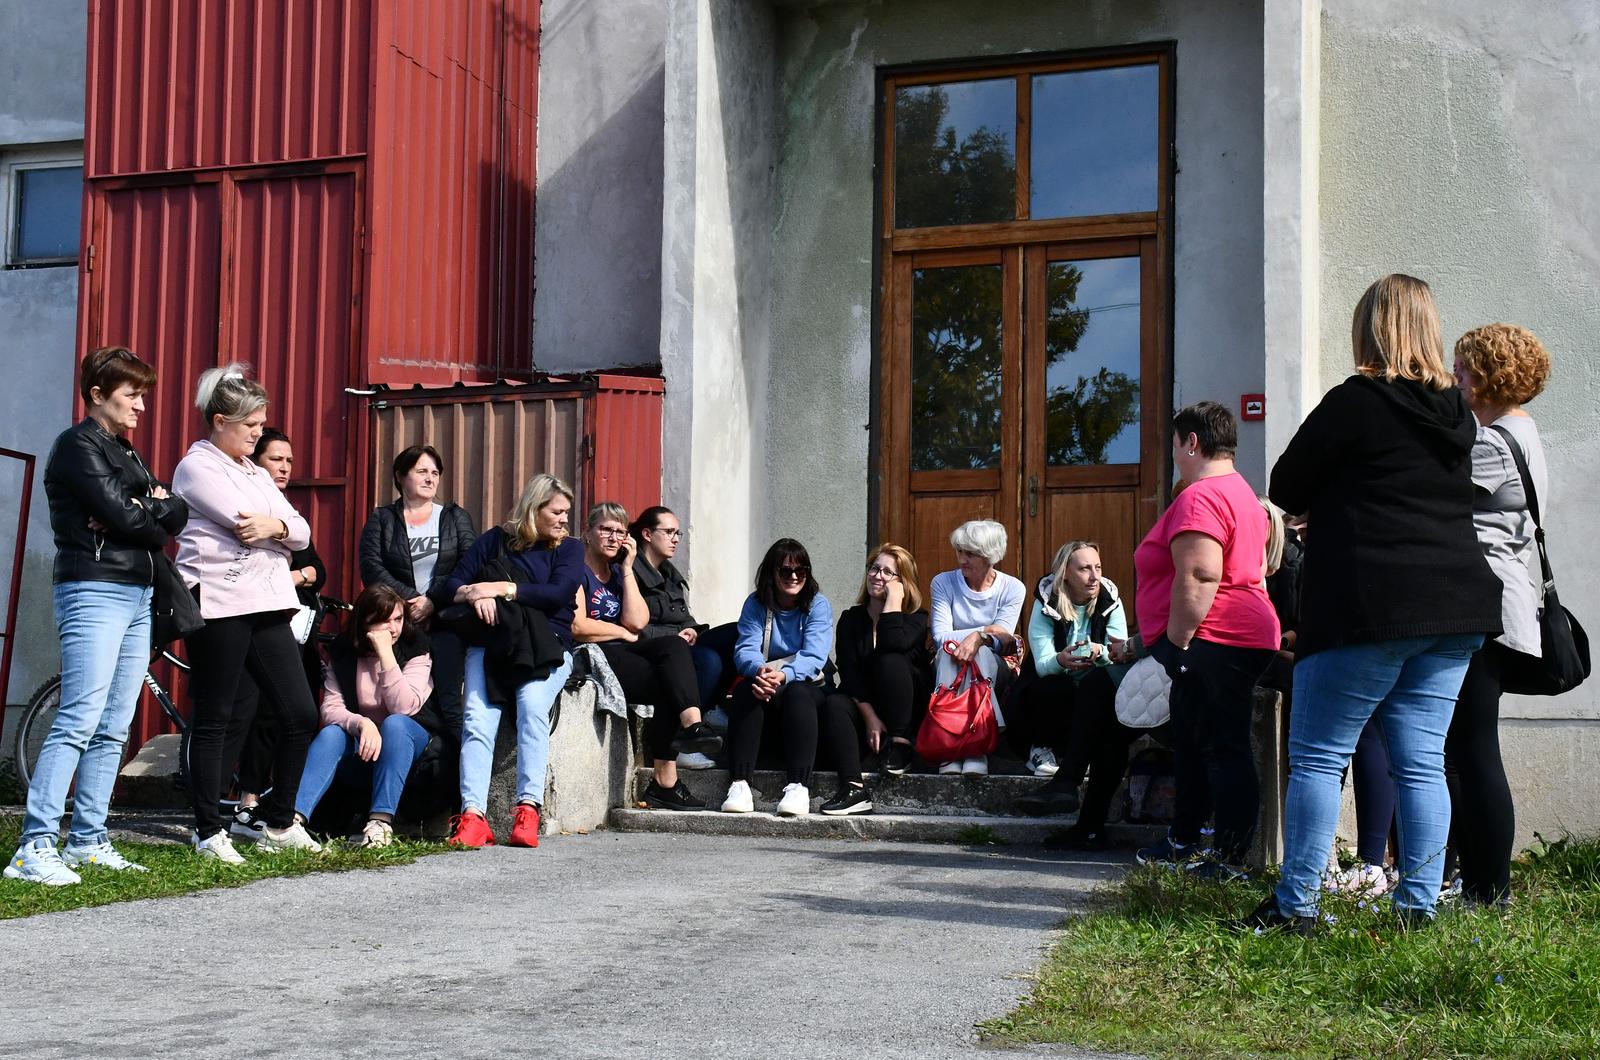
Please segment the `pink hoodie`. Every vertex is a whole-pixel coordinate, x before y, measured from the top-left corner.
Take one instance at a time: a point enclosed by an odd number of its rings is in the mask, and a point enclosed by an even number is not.
[[[347,704],[331,669],[324,665],[324,693],[320,708],[321,725],[337,725],[352,735],[358,735],[362,718],[380,723],[390,714],[414,716],[432,694],[431,657],[425,653],[409,659],[403,668],[382,669],[381,661],[374,655],[357,657],[355,673],[357,705]]]
[[[175,469],[172,490],[188,504],[191,516],[178,537],[177,567],[190,588],[199,584],[201,616],[208,619],[296,609],[299,605],[288,563],[289,553],[310,543],[310,528],[273,482],[269,473],[249,460],[235,461],[206,439],[194,442]],[[263,513],[282,520],[288,527],[288,538],[243,545],[232,530],[240,512]]]

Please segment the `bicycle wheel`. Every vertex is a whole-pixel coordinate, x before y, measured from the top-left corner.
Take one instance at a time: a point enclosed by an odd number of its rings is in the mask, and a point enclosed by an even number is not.
[[[30,697],[17,726],[14,754],[15,767],[19,783],[23,791],[27,791],[44,742],[54,722],[61,700],[61,678],[58,674],[43,685]]]

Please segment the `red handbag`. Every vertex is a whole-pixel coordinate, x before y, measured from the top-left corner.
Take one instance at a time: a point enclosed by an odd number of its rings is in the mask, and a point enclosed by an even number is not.
[[[983,675],[975,659],[962,665],[952,683],[937,688],[931,696],[926,715],[919,729],[915,744],[916,754],[926,762],[934,764],[985,756],[992,752],[998,744],[999,731],[994,709],[992,681]],[[952,642],[944,647],[948,651],[955,646]]]

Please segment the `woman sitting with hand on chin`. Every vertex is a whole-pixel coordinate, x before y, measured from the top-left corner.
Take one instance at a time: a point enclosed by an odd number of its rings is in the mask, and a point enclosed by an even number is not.
[[[578,590],[573,628],[574,641],[598,644],[629,702],[649,704],[657,708],[644,729],[655,773],[642,798],[650,807],[669,810],[696,810],[705,808],[678,779],[676,758],[679,753],[716,754],[723,742],[701,719],[698,683],[688,641],[678,636],[640,638],[650,613],[637,585],[626,509],[616,503],[597,504],[589,513],[585,535],[583,582]]]

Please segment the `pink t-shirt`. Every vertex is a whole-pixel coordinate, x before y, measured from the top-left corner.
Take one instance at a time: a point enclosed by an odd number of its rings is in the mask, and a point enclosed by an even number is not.
[[[1181,491],[1135,551],[1136,607],[1140,636],[1147,646],[1162,636],[1168,624],[1175,571],[1169,548],[1174,537],[1185,532],[1202,532],[1223,546],[1223,570],[1216,597],[1195,635],[1211,642],[1235,647],[1277,649],[1282,638],[1278,620],[1265,589],[1263,574],[1268,518],[1251,488],[1241,475],[1235,472],[1201,479]]]

